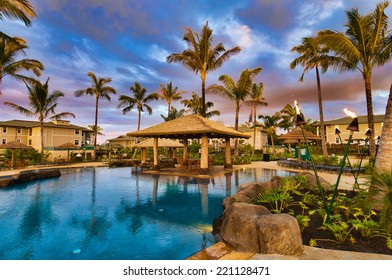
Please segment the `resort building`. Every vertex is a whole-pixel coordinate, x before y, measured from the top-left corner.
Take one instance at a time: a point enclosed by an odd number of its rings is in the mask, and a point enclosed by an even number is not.
[[[138,142],[138,138],[136,137],[132,137],[125,135],[121,135],[115,138],[109,139],[107,141],[110,147],[111,146],[116,146],[120,145],[124,148],[133,148],[135,144],[139,143]],[[140,138],[139,141],[140,143]]]
[[[264,148],[268,145],[268,134],[261,129],[260,127],[256,127],[256,138],[255,145],[254,149],[259,150],[263,149]],[[240,139],[239,141],[240,145],[249,144],[253,147],[254,129],[249,127],[239,127],[239,131],[251,137],[248,139]],[[233,144],[234,146],[234,141]]]
[[[334,144],[340,144],[340,139],[345,143],[349,137],[350,131],[346,129],[348,125],[352,122],[352,117],[344,117],[346,118],[335,119],[327,121],[324,121],[325,128],[326,134],[326,139],[327,143]],[[367,116],[358,116],[359,131],[353,133],[353,139],[357,141],[361,144],[360,142],[366,138],[365,134],[368,129],[368,123]],[[377,138],[381,135],[381,133],[385,117],[385,115],[374,115],[374,127],[375,125],[374,137]],[[317,135],[321,136],[320,135],[320,123],[318,122],[313,125],[317,127]],[[337,128],[340,132],[340,137],[334,132]]]
[[[44,149],[50,152],[50,158],[53,159],[65,158],[69,149],[62,149],[57,147],[67,143],[71,143],[75,146],[74,148],[87,146],[91,143],[90,138],[93,131],[87,128],[71,124],[69,121],[63,120],[56,120],[44,123],[43,137],[44,141]],[[35,121],[17,120],[11,120],[9,121],[0,121],[0,144],[4,144],[12,141],[16,141],[31,147],[41,152],[41,132],[39,122]],[[84,153],[86,153],[87,147],[85,147]]]

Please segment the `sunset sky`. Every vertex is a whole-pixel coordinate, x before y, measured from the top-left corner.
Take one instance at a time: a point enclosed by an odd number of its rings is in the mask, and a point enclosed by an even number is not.
[[[317,31],[325,29],[345,31],[346,16],[345,11],[357,6],[362,14],[367,13],[374,9],[378,1],[350,0],[229,0],[225,1],[217,0],[177,0],[90,0],[76,1],[54,0],[30,0],[38,15],[31,27],[26,27],[23,23],[6,19],[0,22],[1,30],[11,36],[18,36],[26,39],[29,46],[27,56],[41,61],[46,68],[40,79],[43,83],[50,76],[50,91],[59,90],[66,95],[59,101],[58,112],[67,111],[75,113],[77,119],[71,119],[72,123],[83,126],[93,124],[95,100],[91,96],[75,97],[73,91],[91,86],[87,72],[92,71],[98,76],[113,78],[112,86],[117,90],[117,95],[112,97],[112,102],[100,100],[98,125],[102,127],[105,136],[99,138],[99,143],[137,129],[137,111],[132,111],[125,115],[117,107],[119,94],[131,95],[130,86],[138,81],[150,93],[160,90],[158,85],[170,83],[187,92],[184,98],[189,99],[193,91],[201,93],[201,77],[176,63],[168,64],[166,58],[169,54],[182,52],[186,47],[183,40],[186,25],[198,33],[207,20],[213,30],[214,46],[221,41],[227,49],[240,45],[242,51],[234,56],[219,69],[207,76],[206,85],[218,83],[218,76],[228,74],[236,80],[244,69],[260,67],[264,68],[254,81],[264,83],[264,97],[270,106],[258,108],[258,114],[271,115],[296,99],[300,105],[306,118],[318,120],[318,110],[316,80],[314,70],[306,74],[304,82],[298,82],[302,68],[290,70],[289,63],[298,55],[289,51],[292,47],[301,43],[302,37],[315,35]],[[366,114],[366,103],[363,79],[360,72],[336,73],[331,70],[321,76],[322,90],[325,120],[344,117],[343,109],[347,107],[361,116]],[[13,80],[7,76],[3,79],[0,100],[0,121],[27,118],[4,106],[3,102],[8,101],[27,106],[27,91],[24,84]],[[392,62],[373,71],[372,83],[374,114],[384,114],[392,78]],[[220,110],[221,116],[212,118],[229,126],[234,126],[234,103],[215,96],[207,95],[207,99],[214,102],[216,110]],[[161,100],[150,103],[153,108],[153,115],[142,114],[141,129],[162,122],[161,114],[167,116],[167,103]],[[247,121],[251,109],[243,105],[240,111],[240,123]],[[386,10],[387,15],[392,19],[392,4]],[[172,105],[179,109],[184,108],[178,100]]]

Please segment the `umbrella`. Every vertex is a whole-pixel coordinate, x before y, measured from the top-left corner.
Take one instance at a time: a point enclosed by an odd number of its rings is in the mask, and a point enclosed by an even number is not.
[[[299,162],[301,162],[300,145],[301,143],[305,142],[305,137],[304,139],[303,133],[305,134],[307,141],[312,140],[321,140],[321,137],[314,134],[310,132],[305,130],[302,133],[302,129],[300,127],[296,127],[295,129],[284,135],[279,136],[278,139],[283,139],[287,140],[284,142],[289,143],[298,143],[298,158]]]
[[[68,143],[61,144],[56,148],[67,149],[67,160],[69,163],[69,153],[70,149],[79,149],[80,147],[70,142],[66,142]]]
[[[10,168],[13,169],[14,165],[15,150],[18,149],[32,149],[32,147],[26,145],[16,141],[13,141],[0,145],[0,149],[11,149],[12,154],[11,159],[11,164]]]

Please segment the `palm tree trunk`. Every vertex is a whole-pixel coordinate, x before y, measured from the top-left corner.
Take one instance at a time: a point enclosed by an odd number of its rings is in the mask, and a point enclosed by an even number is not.
[[[167,117],[169,118],[171,108],[171,104],[169,100],[168,103],[168,113]]]
[[[44,128],[43,119],[44,118],[40,117],[40,125],[41,141],[41,163],[43,162],[44,156]]]
[[[326,144],[325,133],[324,121],[323,110],[322,98],[321,89],[321,85],[319,71],[317,65],[316,67],[316,75],[317,79],[318,97],[319,109],[320,123],[320,129],[321,139],[322,151],[324,158],[325,161],[328,162],[328,153]]]
[[[137,129],[139,132],[140,128],[140,124],[141,120],[140,122],[141,116],[141,111],[139,108],[138,113],[138,127]]]
[[[372,102],[371,81],[371,76],[365,73],[364,76],[363,74],[365,80],[366,98],[367,107],[368,123],[369,127],[371,131],[371,135],[369,140],[369,144],[370,156],[373,157],[375,156],[375,149],[374,128],[374,119]]]
[[[97,133],[98,125],[97,126],[98,120],[98,101],[99,99],[97,94],[96,99],[95,116],[95,120],[94,137],[94,162],[97,159],[96,154],[97,137]]]
[[[239,122],[239,105],[237,101],[236,103],[235,120],[235,130],[239,131],[238,130]],[[239,151],[238,142],[238,138],[236,138],[235,141],[235,154],[237,157],[239,153],[238,149]]]
[[[253,111],[253,118],[254,116],[253,124],[254,128],[253,129],[253,145],[252,156],[252,160],[254,157],[256,141],[256,104],[254,104]]]
[[[206,117],[206,113],[205,100],[205,78],[202,77],[202,110],[201,114],[202,112],[202,117]]]
[[[374,167],[375,171],[381,173],[385,172],[390,173],[392,172],[392,84],[391,84],[389,97],[387,103],[384,124],[382,130],[380,142],[378,149]]]
[[[272,151],[275,158],[275,149],[274,144],[273,133],[271,133],[270,136],[272,147]]]

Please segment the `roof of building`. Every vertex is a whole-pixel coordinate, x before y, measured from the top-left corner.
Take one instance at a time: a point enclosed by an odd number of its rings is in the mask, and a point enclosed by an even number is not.
[[[11,120],[7,121],[0,121],[0,126],[3,127],[17,127],[28,128],[39,127],[39,123],[38,121],[18,120]],[[92,131],[91,129],[84,127],[71,124],[56,124],[53,122],[45,122],[43,127],[51,127],[56,128],[63,127],[61,128],[80,129],[86,131]]]
[[[343,117],[345,118],[336,119],[325,121],[324,120],[324,125],[345,125],[351,123],[352,119],[351,117]],[[380,123],[384,122],[385,116],[386,115],[374,115],[374,122],[376,123]],[[358,123],[360,124],[364,124],[368,123],[367,115],[362,115],[364,116],[358,116]],[[317,122],[312,125],[314,126],[320,126],[320,122]]]
[[[137,139],[137,137],[132,137],[125,135],[121,135],[115,138],[109,139],[106,141],[129,141]]]

